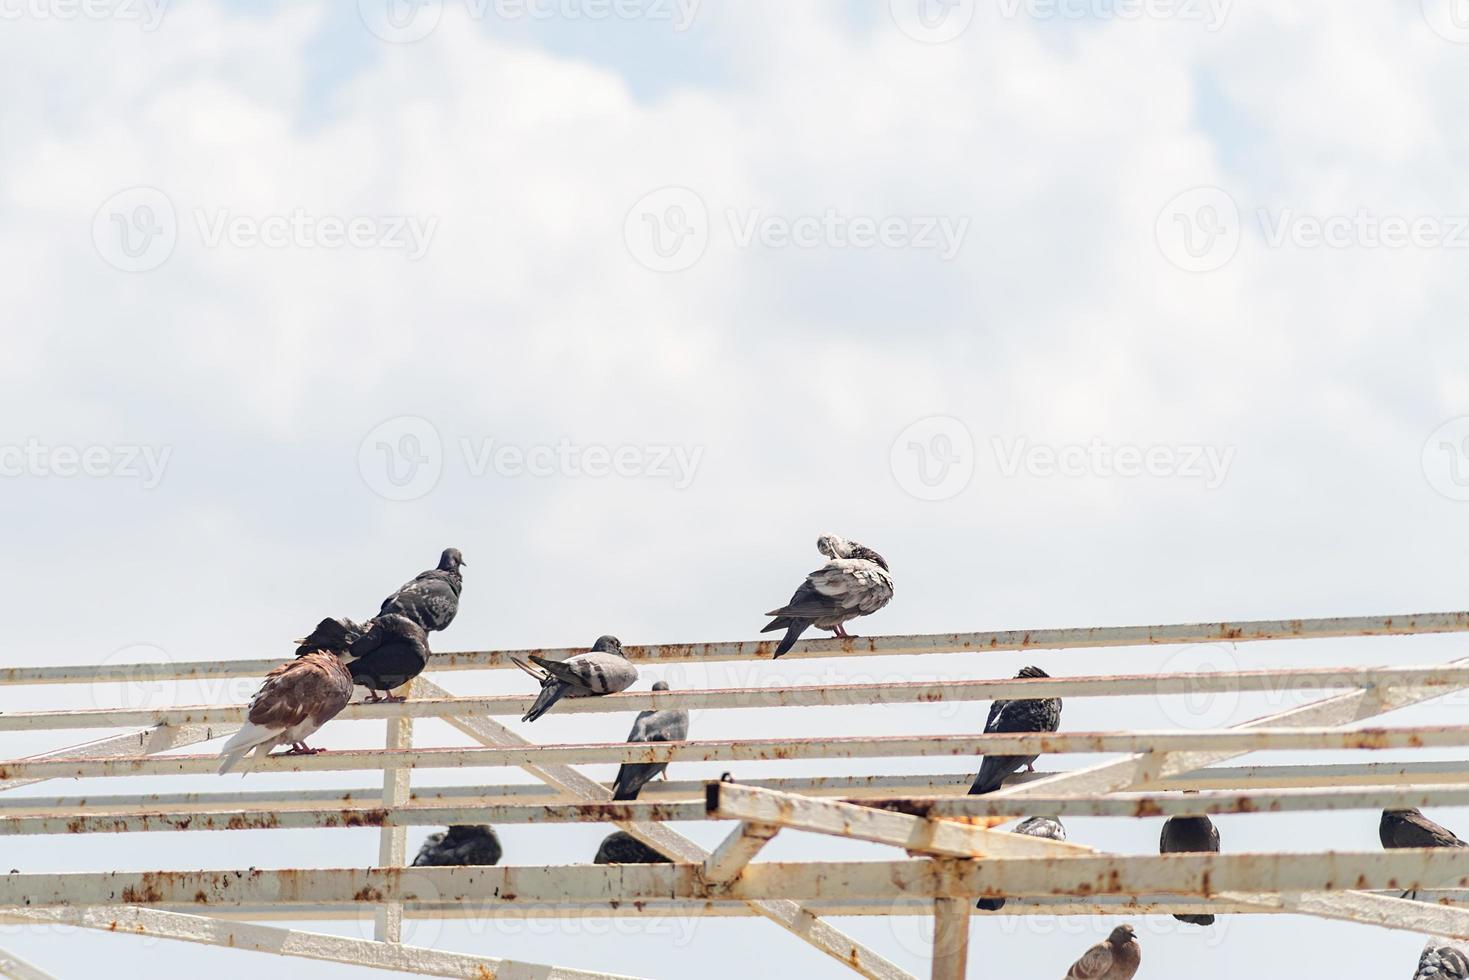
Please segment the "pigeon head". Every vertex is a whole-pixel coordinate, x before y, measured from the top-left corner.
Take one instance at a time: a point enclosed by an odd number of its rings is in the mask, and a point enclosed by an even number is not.
[[[1051,676],[1038,667],[1034,666],[1025,666],[1017,673],[1017,678],[1047,678]]]
[[[817,548],[820,553],[832,559],[847,557],[846,550],[849,544],[846,540],[836,534],[824,533],[817,538]]]
[[[443,551],[437,568],[442,571],[458,571],[460,567],[468,564],[463,561],[461,552],[456,548],[448,548]]]
[[[614,654],[625,657],[621,642],[617,637],[610,635],[603,635],[598,638],[591,647],[592,651],[597,652],[605,652]]]
[[[1384,810],[1384,815],[1391,815],[1399,817],[1418,816],[1422,816],[1421,811],[1416,808],[1389,808]]]
[[[1115,946],[1123,945],[1136,939],[1136,933],[1134,927],[1129,924],[1124,924],[1114,928],[1107,940]]]
[[[652,691],[666,691],[670,690],[668,683],[661,680],[654,683],[652,686]]]

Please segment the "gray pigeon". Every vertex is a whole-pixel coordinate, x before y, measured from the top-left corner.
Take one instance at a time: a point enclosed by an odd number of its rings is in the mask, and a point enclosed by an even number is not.
[[[461,567],[466,565],[459,550],[454,547],[443,550],[437,568],[421,573],[383,601],[379,615],[396,614],[404,616],[413,621],[426,631],[440,631],[446,629],[456,616],[462,584]]]
[[[1469,945],[1455,939],[1434,937],[1428,940],[1422,952],[1413,980],[1469,980]]]
[[[1055,732],[1059,726],[1062,703],[1060,698],[1041,698],[1037,699],[995,700],[992,704],[984,729],[985,733],[1028,733]],[[1023,768],[1033,771],[1033,763],[1039,756],[1007,756],[985,756],[978,774],[969,791],[970,795],[986,794],[1000,788],[1007,776]],[[1038,667],[1027,666],[1018,671],[1017,678],[1045,678],[1050,676]]]
[[[617,831],[605,838],[599,847],[594,860],[594,864],[646,864],[673,863],[671,859],[644,844],[632,835],[622,831]]]
[[[1163,826],[1160,838],[1160,853],[1220,852],[1220,833],[1207,815],[1181,816],[1170,817]],[[1198,915],[1174,915],[1175,920],[1201,926],[1210,926],[1215,922],[1215,916],[1211,914]]]
[[[686,710],[665,709],[657,711],[650,710],[639,713],[628,738],[629,743],[684,741],[688,736],[689,718]],[[634,800],[646,783],[667,769],[668,762],[651,763],[623,763],[619,769],[615,782],[613,796],[614,801]],[[653,686],[653,691],[667,691],[670,687],[665,681],[658,681]]]
[[[625,690],[637,680],[638,671],[626,658],[619,640],[615,636],[605,635],[596,640],[590,652],[573,655],[564,662],[550,660],[531,654],[528,662],[515,658],[514,662],[532,676],[540,680],[542,687],[541,693],[521,720],[531,722],[542,716],[562,697],[583,697],[600,696]]]
[[[1033,816],[1022,820],[1011,832],[1024,835],[1064,842],[1067,838],[1065,829],[1057,817]],[[1006,898],[985,898],[977,901],[976,908],[987,911],[999,911],[1006,903]]]
[[[1091,947],[1079,960],[1074,963],[1066,975],[1065,980],[1132,980],[1139,968],[1141,959],[1140,945],[1133,927],[1127,923],[1115,928],[1106,940]]]
[[[1385,849],[1412,848],[1446,848],[1469,847],[1469,843],[1460,839],[1452,832],[1426,817],[1416,808],[1386,809],[1382,812],[1379,827],[1380,841]],[[1402,897],[1417,899],[1416,889],[1403,893]]]
[[[832,534],[822,534],[817,541],[817,550],[831,558],[825,565],[809,574],[787,605],[766,614],[775,618],[761,632],[787,630],[773,654],[777,658],[789,651],[802,634],[812,626],[834,632],[837,637],[848,638],[844,622],[878,611],[889,602],[894,592],[894,582],[884,558],[872,549]]]
[[[498,864],[502,856],[502,846],[494,830],[489,825],[450,825],[446,831],[429,834],[413,862],[413,866],[486,866]]]

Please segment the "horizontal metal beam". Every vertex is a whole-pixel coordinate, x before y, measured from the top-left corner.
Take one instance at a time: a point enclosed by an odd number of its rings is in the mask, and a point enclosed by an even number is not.
[[[1101,855],[1036,858],[991,858],[983,861],[755,862],[727,887],[704,882],[700,865],[530,866],[498,867],[117,872],[16,874],[0,877],[0,907],[28,907],[113,904],[209,907],[247,904],[308,905],[352,901],[369,905],[387,902],[472,902],[488,908],[597,900],[631,902],[658,899],[829,900],[956,897],[1137,895],[1155,893],[1206,897],[1224,893],[1278,893],[1469,887],[1469,850],[1411,849],[1366,853]]]
[[[1058,650],[1270,640],[1428,634],[1469,631],[1469,611],[1401,615],[1083,628],[988,631],[961,633],[817,639],[798,642],[784,659],[968,652],[1010,652],[1028,650]],[[213,679],[260,676],[279,664],[282,658],[229,661],[204,661],[163,664],[125,664],[0,668],[0,684],[75,683]],[[632,645],[623,648],[634,662],[711,662],[772,658],[777,640],[690,644]],[[500,669],[514,666],[512,658],[533,654],[560,660],[583,651],[585,647],[479,651],[435,654],[429,671]]]
[[[165,939],[307,959],[462,980],[637,980],[631,977],[429,949],[417,946],[375,942],[254,924],[230,923],[213,918],[158,909],[124,907],[98,908],[7,909],[0,916],[11,921],[56,923],[94,930]]]
[[[396,751],[360,750],[325,752],[313,755],[274,754],[254,765],[253,772],[361,771],[388,768],[456,768],[588,763],[973,756],[987,754],[1180,752],[1187,750],[1240,754],[1270,750],[1373,750],[1469,746],[1469,725],[1345,730],[1326,728],[1235,729],[1187,732],[1169,731],[857,737],[694,741],[661,743],[589,743],[467,748],[431,748]],[[94,760],[58,759],[0,761],[0,779],[28,778],[196,775],[216,772],[217,756],[182,755]]]
[[[1280,693],[1311,690],[1351,689],[1375,685],[1453,690],[1469,685],[1469,666],[1420,666],[1312,668],[1194,673],[1037,678],[951,679],[914,682],[804,685],[621,693],[598,698],[564,700],[557,713],[621,713],[674,708],[707,710],[796,707],[825,707],[983,701],[1003,698],[1173,696],[1213,693]],[[0,716],[0,731],[71,730],[167,725],[240,725],[248,706],[240,705],[194,705],[140,709],[108,708],[6,713]],[[462,715],[519,717],[532,705],[535,694],[442,698],[422,698],[396,702],[356,702],[336,717],[343,720],[378,720],[403,717],[444,718]]]

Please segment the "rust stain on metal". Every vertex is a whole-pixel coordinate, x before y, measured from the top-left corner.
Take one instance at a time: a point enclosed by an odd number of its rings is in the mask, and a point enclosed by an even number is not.
[[[353,900],[359,902],[381,902],[383,899],[383,893],[378,889],[368,884],[353,895]]]

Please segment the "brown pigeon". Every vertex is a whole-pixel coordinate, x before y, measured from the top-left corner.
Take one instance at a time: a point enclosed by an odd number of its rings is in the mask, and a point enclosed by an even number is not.
[[[343,709],[351,699],[354,679],[343,661],[343,655],[317,651],[308,653],[271,671],[249,705],[246,724],[227,741],[221,751],[220,774],[228,772],[253,750],[252,761],[265,756],[277,745],[289,744],[293,747],[285,754],[315,754],[303,741]]]
[[[1446,848],[1469,847],[1469,843],[1460,839],[1452,832],[1426,817],[1417,808],[1384,809],[1379,826],[1380,841],[1385,849],[1412,848]],[[1416,889],[1403,893],[1403,898],[1417,898]]]
[[[1132,980],[1139,968],[1141,959],[1140,945],[1132,925],[1125,924],[1115,928],[1106,940],[1091,947],[1079,960],[1074,963],[1066,975],[1065,980]]]

